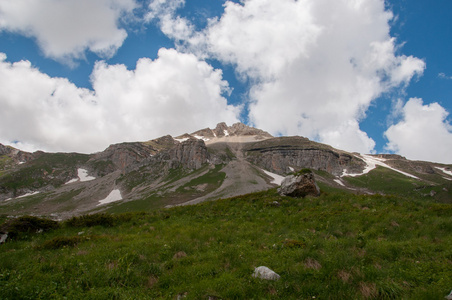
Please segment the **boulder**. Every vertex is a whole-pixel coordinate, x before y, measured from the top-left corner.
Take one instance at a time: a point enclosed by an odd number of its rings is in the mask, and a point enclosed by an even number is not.
[[[263,266],[261,266],[256,268],[252,276],[256,278],[258,278],[268,280],[278,280],[280,279],[280,275],[279,275],[272,270],[267,267]]]
[[[278,193],[283,196],[300,197],[304,197],[309,195],[316,196],[320,196],[320,190],[314,179],[314,174],[311,172],[306,172],[302,174],[289,175],[282,181],[281,186],[278,190]]]

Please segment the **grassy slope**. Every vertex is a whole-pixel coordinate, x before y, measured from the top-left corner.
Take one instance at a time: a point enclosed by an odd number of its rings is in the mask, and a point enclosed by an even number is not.
[[[392,298],[403,299],[442,299],[451,288],[452,232],[452,206],[429,201],[380,196],[361,196],[337,193],[324,194],[319,198],[295,199],[279,196],[274,190],[186,207],[180,207],[143,214],[116,215],[114,226],[77,227],[66,225],[59,229],[44,233],[32,235],[23,240],[9,242],[0,246],[0,287],[2,299],[58,299],[62,298],[109,299],[175,299],[177,295],[186,293],[187,299],[206,299],[210,296],[226,299],[328,299]],[[268,266],[282,276],[276,283],[250,277],[254,268],[261,265]],[[67,246],[61,247],[58,241],[66,241]],[[280,206],[274,205],[272,201],[278,201]]]

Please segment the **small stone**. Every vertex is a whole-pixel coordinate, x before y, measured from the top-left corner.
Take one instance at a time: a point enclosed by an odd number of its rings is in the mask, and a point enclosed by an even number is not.
[[[263,266],[261,266],[256,268],[253,275],[252,276],[256,278],[259,278],[267,280],[278,280],[280,279],[280,275],[279,275],[272,270],[267,267]]]
[[[187,256],[187,255],[184,251],[180,251],[176,253],[173,257],[175,259],[179,259]]]
[[[0,233],[0,244],[4,243],[5,242],[6,242],[8,235],[8,233]]]

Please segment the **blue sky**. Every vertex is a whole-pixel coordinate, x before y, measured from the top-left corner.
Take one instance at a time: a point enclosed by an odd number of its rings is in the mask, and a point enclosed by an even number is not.
[[[452,98],[452,1],[310,0],[254,0],[234,1],[212,0],[154,0],[146,1],[124,0],[47,0],[34,3],[26,0],[4,0],[0,5],[0,142],[26,150],[94,152],[102,150],[112,143],[152,139],[167,134],[176,135],[215,125],[223,120],[229,124],[239,121],[268,131],[274,135],[301,135],[345,150],[366,153],[398,153],[412,159],[452,163],[452,132],[451,124]]]

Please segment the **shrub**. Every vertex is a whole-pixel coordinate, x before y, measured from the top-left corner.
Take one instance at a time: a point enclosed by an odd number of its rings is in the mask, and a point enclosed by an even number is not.
[[[52,220],[30,216],[23,216],[18,218],[8,221],[2,225],[1,231],[8,232],[8,238],[15,239],[26,238],[27,234],[34,233],[42,231],[47,231],[58,228],[59,226],[58,222]]]
[[[90,227],[97,226],[110,227],[114,225],[115,223],[115,217],[111,215],[103,213],[99,213],[101,214],[84,215],[79,217],[74,217],[65,221],[65,225],[67,226],[74,227]]]

